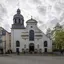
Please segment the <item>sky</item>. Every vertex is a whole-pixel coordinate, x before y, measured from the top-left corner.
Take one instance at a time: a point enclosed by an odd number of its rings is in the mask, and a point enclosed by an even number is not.
[[[18,8],[21,10],[21,13],[24,17],[25,22],[24,20],[25,25],[26,27],[26,21],[31,18],[32,15],[33,19],[36,19],[38,23],[38,27],[45,33],[48,28],[52,28],[51,29],[58,23],[61,23],[59,24],[64,25],[64,0],[0,0],[0,26],[1,26],[7,30],[7,31],[11,32],[11,27],[13,23],[13,16],[15,15]]]

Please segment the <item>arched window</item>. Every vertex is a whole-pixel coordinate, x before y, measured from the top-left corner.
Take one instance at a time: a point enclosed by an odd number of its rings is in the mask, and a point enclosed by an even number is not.
[[[20,24],[20,20],[19,18],[19,22]]]
[[[16,20],[15,18],[15,22],[16,24]]]
[[[29,41],[34,41],[34,32],[35,31],[31,30],[29,32]]]
[[[20,47],[20,42],[18,41],[16,41],[16,47]]]
[[[44,41],[44,47],[45,47],[49,46],[47,45],[47,41]]]

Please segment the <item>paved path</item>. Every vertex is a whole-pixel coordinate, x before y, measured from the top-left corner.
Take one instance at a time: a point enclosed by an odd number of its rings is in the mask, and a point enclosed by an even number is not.
[[[50,56],[4,56],[6,57],[2,56],[4,57],[0,56],[0,64],[64,64],[64,57],[60,56],[55,56],[57,57],[53,56],[54,57]]]

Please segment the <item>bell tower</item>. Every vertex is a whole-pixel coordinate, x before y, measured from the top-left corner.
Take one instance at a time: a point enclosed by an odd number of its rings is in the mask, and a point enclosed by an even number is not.
[[[21,13],[20,9],[18,7],[17,12],[14,16],[13,19],[12,29],[24,29],[25,28],[24,25],[24,18],[22,14]]]

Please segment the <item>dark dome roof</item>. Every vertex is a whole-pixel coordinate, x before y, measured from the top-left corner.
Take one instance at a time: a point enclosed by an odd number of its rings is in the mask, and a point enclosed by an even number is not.
[[[13,18],[21,18],[22,20],[23,16],[20,14],[15,14]]]
[[[25,23],[36,23],[38,22],[34,19],[32,18],[26,21],[28,22]]]
[[[20,14],[21,10],[20,12],[20,9],[17,9],[17,14],[14,15],[13,19],[18,18],[24,19],[23,15]]]

